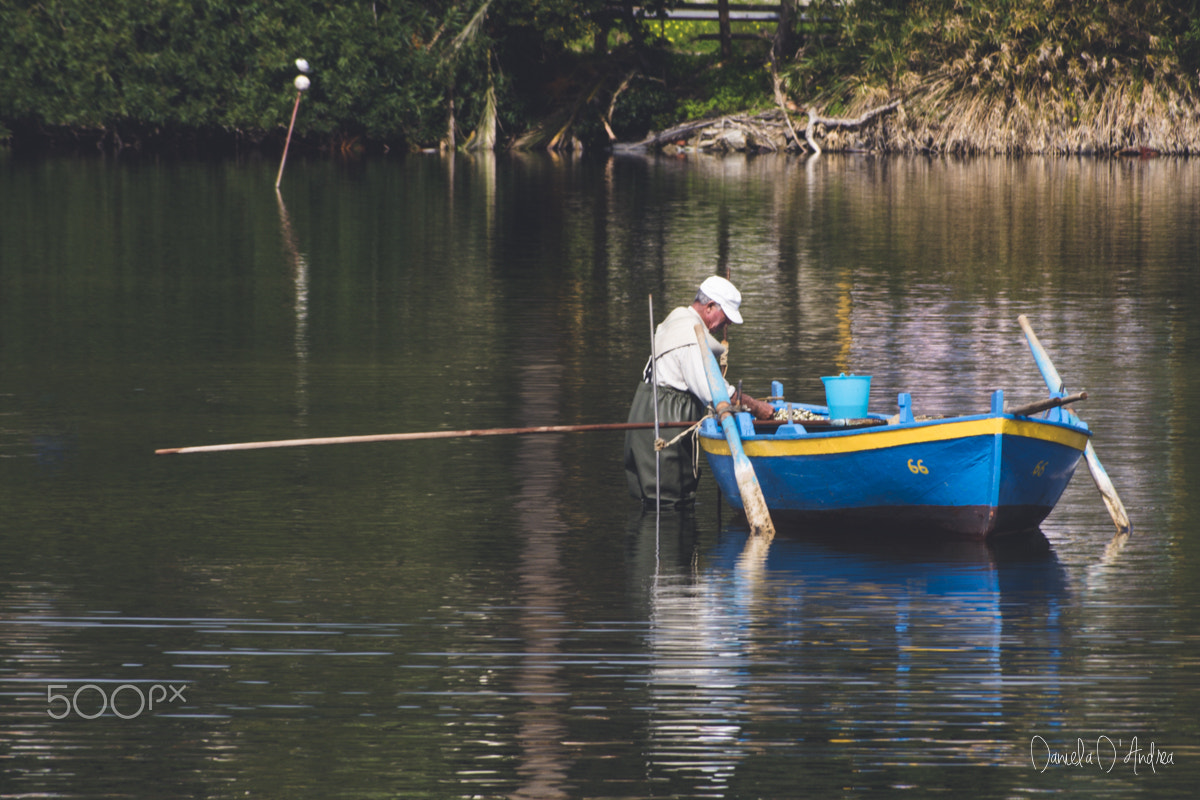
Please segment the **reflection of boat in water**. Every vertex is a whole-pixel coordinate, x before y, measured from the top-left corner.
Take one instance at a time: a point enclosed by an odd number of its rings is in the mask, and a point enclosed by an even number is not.
[[[645,555],[638,560],[650,580],[650,551],[662,548],[648,593],[649,774],[678,796],[732,796],[743,761],[802,750],[807,763],[834,761],[869,770],[896,763],[997,765],[1011,762],[1013,743],[1000,733],[1015,718],[1036,728],[1056,712],[1064,645],[1060,621],[1068,596],[1066,574],[1045,537],[1036,529],[990,540],[927,538],[914,541],[879,530],[848,539],[782,524],[770,544],[758,551],[743,520],[727,523],[713,542],[690,521],[664,514],[661,533],[648,513],[636,535]],[[1025,707],[1030,696],[1045,698],[1044,709]],[[760,796],[779,796],[765,785]],[[750,551],[762,557],[750,564]]]
[[[936,537],[901,538],[885,526],[861,529],[852,539],[826,529],[808,529],[791,522],[777,526],[777,536],[762,549],[761,561],[754,567],[770,578],[802,579],[805,588],[836,583],[891,587],[907,592],[919,585],[924,593],[953,595],[970,594],[1005,595],[1006,602],[1024,602],[1032,598],[1020,595],[1060,595],[1066,592],[1066,577],[1048,540],[1038,528],[1028,528],[1008,536],[985,540]],[[744,569],[753,540],[743,524],[726,524],[719,541],[707,558],[711,570]]]
[[[1091,435],[1084,423],[1056,406],[1038,418],[1005,412],[1002,392],[993,393],[990,413],[923,420],[914,418],[907,394],[901,395],[898,415],[869,414],[856,420],[830,420],[827,407],[782,402],[782,384],[772,383],[776,408],[801,409],[814,419],[796,423],[757,424],[745,413],[737,415],[742,445],[758,479],[772,517],[792,517],[823,525],[853,526],[886,524],[891,530],[937,530],[977,537],[1035,527],[1053,510],[1071,478]],[[699,427],[700,442],[722,493],[735,508],[743,508],[733,458],[721,427],[710,417]]]
[[[1042,531],[1031,529],[988,540],[896,537],[886,529],[867,530],[850,539],[831,532],[815,534],[784,525],[767,547],[758,550],[744,525],[728,526],[710,557],[712,573],[728,572],[753,599],[755,624],[790,642],[784,647],[802,662],[856,641],[878,669],[906,672],[917,664],[970,682],[979,710],[998,703],[1002,676],[1015,674],[1036,675],[1055,693],[1062,646],[1059,618],[1069,596],[1067,575]],[[750,552],[761,554],[754,564],[747,563]]]
[[[816,683],[835,694],[837,704],[852,712],[831,711],[831,718],[818,725],[841,727],[848,739],[879,736],[902,752],[906,734],[914,729],[941,730],[937,738],[954,739],[959,726],[976,731],[959,756],[975,763],[1000,763],[1010,756],[1009,744],[986,734],[990,727],[1012,717],[1051,718],[1060,694],[1064,636],[1061,619],[1069,599],[1067,575],[1045,536],[1037,528],[986,541],[929,538],[915,542],[879,529],[848,539],[832,533],[816,536],[783,526],[750,570],[745,557],[753,540],[743,528],[727,528],[712,556],[712,573],[730,573],[738,592],[757,633],[747,649],[764,661],[787,665],[779,674],[817,676]],[[1025,707],[1032,696],[1046,701],[1037,710]],[[861,686],[842,685],[859,678]]]

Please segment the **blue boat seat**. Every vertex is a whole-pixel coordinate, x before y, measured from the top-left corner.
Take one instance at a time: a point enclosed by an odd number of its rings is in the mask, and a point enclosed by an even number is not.
[[[807,435],[807,431],[803,426],[792,423],[789,423],[779,426],[775,434],[775,438],[784,439],[792,439]]]
[[[743,439],[754,437],[756,434],[753,423],[753,416],[747,412],[737,412],[735,416],[739,434]]]

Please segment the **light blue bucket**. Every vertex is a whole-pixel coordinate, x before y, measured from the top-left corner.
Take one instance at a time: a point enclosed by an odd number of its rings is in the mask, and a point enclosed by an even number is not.
[[[842,373],[836,377],[822,377],[825,386],[826,396],[830,419],[855,419],[867,417],[871,376],[859,376]]]

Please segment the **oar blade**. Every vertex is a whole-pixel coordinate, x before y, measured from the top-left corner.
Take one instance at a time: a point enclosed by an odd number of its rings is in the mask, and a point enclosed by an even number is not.
[[[1120,535],[1128,535],[1133,529],[1127,513],[1106,471],[1099,460],[1090,441],[1085,448],[1084,454],[1091,476]],[[1018,316],[1018,321],[1022,329],[1035,361],[1049,390],[1060,393],[1065,391],[1065,385],[1048,354],[1034,331],[1027,317],[1023,314]]]
[[[1129,535],[1132,531],[1132,525],[1125,508],[1116,491],[1105,469],[1100,462],[1089,440],[1084,452],[1091,476],[1104,502],[1117,529],[1118,535]]]
[[[728,413],[730,401],[718,362],[709,347],[703,326],[696,325],[695,330],[705,366],[706,376],[713,402],[722,418],[720,422],[732,455],[736,479],[743,504],[743,508],[750,526],[752,535],[774,537],[775,531],[766,502],[752,465],[745,453],[732,415]]]
[[[735,466],[735,475],[743,503],[743,507],[753,535],[771,537],[775,532],[766,501],[752,466],[743,452],[741,462]]]

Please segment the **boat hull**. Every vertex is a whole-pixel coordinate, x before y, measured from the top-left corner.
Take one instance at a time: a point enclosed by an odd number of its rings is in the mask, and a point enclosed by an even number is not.
[[[1071,479],[1090,435],[1086,428],[1070,424],[998,414],[797,435],[754,433],[748,419],[743,420],[743,447],[754,468],[772,515],[826,524],[918,529],[979,537],[1037,526],[1053,509]],[[700,443],[722,493],[732,506],[742,507],[727,445],[715,435],[715,427],[706,422],[700,429]]]

